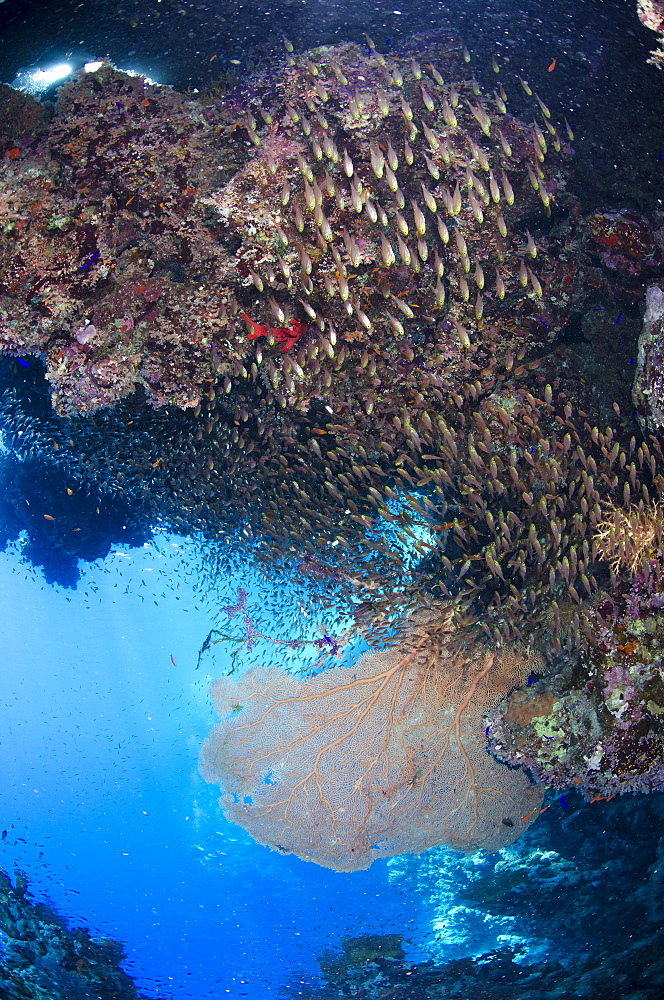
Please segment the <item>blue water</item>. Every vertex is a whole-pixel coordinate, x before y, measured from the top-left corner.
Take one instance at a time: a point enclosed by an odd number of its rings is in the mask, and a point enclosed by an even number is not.
[[[216,804],[216,789],[204,783],[196,770],[200,744],[216,718],[207,699],[208,681],[229,663],[223,651],[196,670],[197,651],[213,624],[222,593],[206,595],[186,566],[186,542],[161,536],[155,544],[125,553],[117,551],[104,562],[87,567],[75,592],[49,588],[11,552],[0,555],[0,701],[2,826],[8,828],[0,863],[9,872],[15,864],[26,872],[36,898],[48,897],[69,921],[126,942],[128,959],[124,966],[147,996],[255,998],[273,995],[289,970],[316,975],[315,956],[345,934],[380,933],[424,934],[430,917],[416,892],[391,883],[385,861],[352,876],[335,873],[256,845],[241,829],[225,822]],[[268,584],[250,581],[250,598],[266,593]]]

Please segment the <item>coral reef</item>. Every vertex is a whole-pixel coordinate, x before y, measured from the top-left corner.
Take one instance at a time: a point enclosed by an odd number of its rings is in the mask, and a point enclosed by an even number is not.
[[[627,299],[631,288],[633,298],[640,301],[643,294],[643,285],[651,275],[657,276],[661,271],[664,247],[661,229],[656,226],[658,221],[632,210],[609,211],[597,210],[587,218],[590,234],[600,255],[605,273],[609,279],[614,294],[622,292],[623,299]]]
[[[537,221],[538,207],[548,213],[564,191],[560,137],[542,101],[542,125],[525,126],[507,112],[505,88],[483,96],[475,79],[462,79],[460,62],[439,44],[418,53],[401,71],[375,52],[344,45],[318,49],[297,60],[278,78],[255,82],[240,119],[232,97],[205,106],[105,66],[61,88],[54,118],[41,135],[4,161],[1,214],[3,219],[0,347],[15,355],[37,354],[44,358],[57,412],[87,412],[113,404],[140,383],[152,405],[196,406],[211,378],[263,378],[273,384],[277,400],[293,397],[303,410],[328,389],[328,367],[316,360],[341,338],[334,365],[339,381],[358,365],[364,371],[354,377],[369,395],[379,357],[407,364],[415,348],[433,344],[446,369],[459,369],[465,357],[485,358],[547,343],[560,331],[578,275]],[[269,342],[290,321],[309,331],[296,355],[279,358]],[[485,336],[473,343],[462,324],[479,324]],[[526,229],[510,230],[521,219],[537,230],[537,243]],[[250,351],[244,317],[260,344]],[[430,59],[436,59],[452,81],[450,88]],[[374,357],[377,338],[385,345]]]
[[[531,385],[540,360],[525,356],[554,339],[582,286],[582,270],[554,235],[565,192],[559,134],[540,100],[541,125],[525,126],[507,113],[503,84],[487,99],[465,69],[458,43],[422,43],[400,70],[375,51],[346,45],[289,58],[290,68],[275,78],[254,81],[241,120],[233,98],[213,111],[105,67],[64,88],[46,136],[6,163],[8,281],[3,296],[5,349],[43,354],[56,408],[71,413],[58,435],[59,457],[125,482],[133,473],[169,502],[172,519],[194,526],[241,525],[270,558],[299,546],[298,564],[321,565],[350,597],[386,583],[418,590],[429,580],[445,591],[451,556],[437,557],[448,535],[470,605],[481,597],[473,583],[488,582],[488,604],[517,577],[520,586],[532,584],[521,528],[511,524],[463,557],[466,518],[477,518],[476,480],[501,493],[514,514],[516,492],[526,494],[524,531],[530,530],[531,506],[547,524],[549,510],[529,488],[533,475],[516,452],[520,434],[531,437]],[[110,455],[72,409],[89,411],[128,392],[138,378],[150,402],[198,402],[191,414],[152,421],[132,397],[124,421],[131,430],[120,445],[121,412],[102,418],[115,443]],[[570,386],[554,374],[543,406],[567,410]],[[182,248],[183,228],[196,282],[173,270],[173,240]],[[8,426],[12,446],[24,451],[26,427],[12,402]],[[482,607],[490,634],[511,629],[512,610],[499,611],[499,623]],[[185,362],[189,333],[208,350],[200,364]],[[27,310],[18,289],[37,281],[37,311]],[[217,303],[214,338],[205,330],[208,291]],[[494,487],[509,454],[515,472],[507,486]],[[503,441],[485,472],[480,469],[491,438]],[[509,572],[486,573],[500,547]],[[426,574],[413,581],[413,564],[430,552]],[[181,381],[164,394],[165,366]],[[73,204],[60,205],[62,192],[84,206],[82,222]],[[94,387],[112,369],[118,374],[100,394]],[[282,468],[297,469],[297,478],[281,483]],[[38,219],[20,213],[22,203],[32,205]],[[126,303],[137,294],[143,303],[138,311]],[[403,559],[412,537],[416,558]],[[44,432],[40,452],[53,450]],[[437,502],[419,496],[425,484]],[[257,95],[278,102],[267,110]],[[141,359],[138,376],[128,356]],[[47,275],[33,269],[50,261]],[[154,350],[158,328],[165,341]]]
[[[367,935],[342,938],[339,943],[339,951],[326,951],[317,958],[328,988],[337,991],[336,996],[343,996],[345,991],[366,991],[370,983],[374,990],[379,986],[389,986],[394,990],[396,977],[406,964],[402,942],[403,936],[399,934]]]
[[[237,150],[216,141],[223,128],[222,121],[208,121],[203,108],[166,88],[156,87],[105,67],[61,88],[54,118],[40,135],[18,147],[16,156],[5,155],[1,204],[3,280],[0,290],[1,346],[10,353],[44,358],[57,412],[87,412],[110,405],[132,392],[139,381],[155,406],[171,401],[181,406],[194,405],[213,372],[210,352],[215,329],[219,326],[220,288],[230,277],[233,260],[194,207],[196,191],[219,182]]]
[[[664,292],[659,286],[655,285],[649,288],[646,295],[646,307],[638,343],[638,356],[633,388],[633,399],[639,419],[643,425],[659,432],[664,426]]]
[[[541,678],[527,688],[517,691],[489,715],[487,732],[493,752],[503,761],[527,766],[545,784],[562,789],[574,785],[591,801],[625,792],[661,790],[664,786],[664,588],[661,508],[657,505],[632,511],[612,510],[596,529],[594,545],[611,564],[614,575],[622,571],[610,591],[596,595],[583,609],[581,626],[585,640],[584,651],[553,679]]]
[[[366,868],[377,858],[422,851],[441,843],[460,851],[497,850],[516,839],[538,815],[543,793],[519,770],[500,765],[486,753],[482,717],[502,695],[544,666],[540,658],[514,646],[492,651],[475,642],[470,653],[454,649],[450,610],[444,606],[402,630],[395,644],[383,650],[365,653],[350,667],[333,668],[302,682],[278,668],[253,668],[237,679],[221,678],[212,684],[211,695],[222,721],[212,731],[201,751],[201,771],[207,781],[222,784],[221,804],[227,818],[244,826],[258,842],[342,872]]]
[[[286,56],[287,67],[263,72],[217,100],[198,102],[104,66],[64,86],[51,121],[35,119],[2,160],[0,347],[13,358],[0,401],[6,444],[17,460],[34,459],[42,475],[74,474],[102,512],[124,497],[137,525],[155,523],[205,537],[209,572],[225,570],[233,556],[251,559],[353,619],[356,632],[378,651],[432,602],[447,602],[454,642],[500,660],[505,649],[541,645],[556,681],[541,678],[537,702],[512,709],[531,728],[552,699],[583,688],[597,668],[596,696],[616,678],[589,658],[596,610],[608,595],[622,617],[623,583],[592,536],[609,508],[662,502],[664,453],[652,427],[641,429],[575,372],[564,342],[580,315],[613,287],[631,304],[661,258],[655,229],[642,215],[598,212],[587,223],[566,187],[566,150],[573,134],[554,125],[550,110],[525,81],[502,81],[499,62],[493,87],[481,89],[457,40],[443,32],[402,42],[396,59],[349,43]],[[629,718],[632,779],[654,772],[652,712]],[[76,523],[62,495],[56,508],[40,512],[61,549],[76,554]],[[529,126],[509,113],[510,87],[531,99],[536,120]],[[43,364],[56,413],[37,406],[33,393]]]
[[[432,941],[393,934],[345,937],[318,957],[323,985],[304,975],[295,975],[281,988],[284,999],[295,994],[305,1000],[383,1000],[495,998],[502,1000],[569,1000],[618,1000],[626,995],[639,1000],[659,1000],[664,986],[661,837],[664,808],[663,796],[637,796],[583,808],[573,793],[563,809],[556,801],[518,841],[499,853],[467,857],[436,848],[421,856],[404,856],[389,862],[390,877],[398,887],[416,890],[420,899],[434,909]],[[431,957],[428,961],[412,961],[404,954],[406,942],[424,947]]]
[[[643,24],[655,32],[659,35],[659,40],[657,46],[652,52],[649,62],[660,68],[664,68],[664,3],[660,0],[637,0],[637,9],[639,17]]]
[[[0,87],[0,153],[7,160],[15,160],[20,156],[21,148],[30,143],[34,142],[37,136],[44,131],[51,116],[50,107],[41,104],[30,97],[2,83]]]
[[[576,963],[573,971],[562,962],[541,960],[534,966],[524,966],[519,960],[519,955],[508,947],[485,953],[481,957],[452,960],[441,966],[431,962],[413,963],[397,956],[378,957],[364,963],[348,961],[345,955],[338,956],[335,965],[329,953],[320,958],[325,983],[323,987],[301,985],[300,979],[281,994],[285,1000],[298,988],[297,996],[305,1000],[415,1000],[465,1000],[470,996],[491,1000],[540,1000],[543,994],[552,1000],[565,1000],[572,996],[577,1000],[618,1000],[627,993],[639,1000],[658,1000],[664,980],[661,964],[655,959],[662,937],[655,931],[644,947],[636,948],[619,960],[609,955]],[[645,968],[645,974],[639,974],[639,968]]]
[[[0,928],[3,936],[0,960],[0,996],[25,1000],[146,1000],[137,991],[132,979],[119,967],[125,956],[123,947],[119,942],[106,938],[93,938],[86,928],[68,929],[64,920],[46,903],[34,903],[28,891],[28,883],[24,874],[16,871],[13,882],[4,871],[0,871]]]

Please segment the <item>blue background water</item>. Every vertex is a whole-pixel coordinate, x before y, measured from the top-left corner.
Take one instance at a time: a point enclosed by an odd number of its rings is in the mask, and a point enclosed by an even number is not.
[[[87,567],[76,591],[49,588],[11,552],[0,555],[0,729],[2,826],[9,829],[0,862],[9,871],[15,863],[28,874],[35,895],[46,894],[68,919],[128,943],[127,970],[148,995],[163,995],[164,987],[180,998],[273,996],[287,969],[316,973],[315,955],[344,934],[425,932],[427,917],[417,893],[390,884],[386,862],[348,877],[259,847],[240,829],[225,822],[216,804],[215,788],[204,783],[196,771],[200,744],[216,718],[206,697],[209,679],[229,663],[224,651],[196,669],[197,651],[215,621],[216,602],[231,603],[234,581],[228,581],[228,598],[202,593],[184,558],[188,548],[181,540],[161,536],[156,543]],[[266,598],[267,584],[255,584],[249,595]]]
[[[629,945],[636,927],[646,938],[658,924],[663,895],[657,873],[658,795],[585,807],[571,796],[557,799],[524,838],[501,854],[468,858],[440,848],[424,855],[376,862],[368,871],[342,875],[261,847],[220,815],[215,787],[205,784],[196,769],[200,744],[216,719],[206,694],[211,678],[230,667],[229,646],[217,644],[196,668],[198,651],[210,628],[223,624],[226,633],[241,634],[219,609],[233,603],[237,585],[248,586],[250,611],[262,628],[276,636],[300,613],[288,592],[250,574],[223,578],[211,589],[198,550],[184,539],[161,535],[141,549],[115,550],[105,561],[85,566],[76,591],[50,587],[21,560],[18,547],[0,555],[0,824],[8,833],[0,848],[0,867],[24,869],[36,899],[49,899],[72,926],[88,925],[93,933],[124,941],[128,953],[124,967],[146,996],[190,999],[298,996],[298,984],[321,984],[317,958],[327,948],[338,951],[341,939],[371,933],[403,935],[408,960],[442,962],[512,946],[531,969],[547,958],[569,968],[583,961],[601,969],[606,935],[621,949]],[[247,666],[261,649],[241,661]]]

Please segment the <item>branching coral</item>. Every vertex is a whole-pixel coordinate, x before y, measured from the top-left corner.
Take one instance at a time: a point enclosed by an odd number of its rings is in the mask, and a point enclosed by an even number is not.
[[[647,570],[651,562],[662,555],[662,543],[664,536],[664,504],[660,502],[647,506],[641,501],[640,505],[622,508],[612,503],[607,509],[605,517],[597,523],[593,537],[594,548],[597,554],[611,564],[615,574],[625,568],[631,576],[635,576],[639,570]]]

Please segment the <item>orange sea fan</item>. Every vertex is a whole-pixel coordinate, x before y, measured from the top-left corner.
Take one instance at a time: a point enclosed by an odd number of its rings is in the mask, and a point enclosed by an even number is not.
[[[338,871],[364,870],[377,858],[425,850],[440,843],[460,851],[496,850],[515,840],[537,816],[544,793],[520,770],[500,764],[486,752],[483,715],[541,664],[517,646],[494,651],[484,647],[465,659],[420,643],[364,653],[352,667],[340,667],[301,681],[277,668],[254,667],[239,679],[223,677],[212,684],[211,695],[221,719],[206,740],[201,753],[201,772],[207,781],[222,785],[221,804],[226,817],[244,827],[258,842]]]

